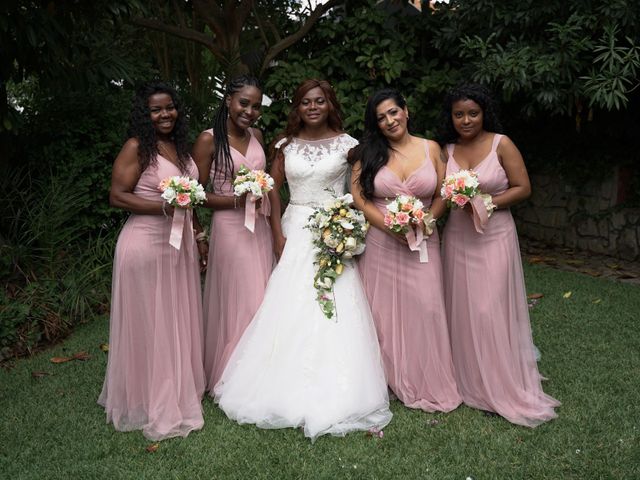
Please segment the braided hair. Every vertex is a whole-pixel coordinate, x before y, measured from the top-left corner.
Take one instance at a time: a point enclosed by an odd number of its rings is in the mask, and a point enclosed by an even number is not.
[[[178,115],[173,129],[170,135],[170,140],[175,144],[178,160],[178,166],[182,172],[186,172],[186,166],[189,158],[188,129],[188,123],[183,105],[173,87],[161,82],[154,81],[142,85],[137,89],[132,101],[132,107],[127,134],[129,138],[135,138],[139,141],[138,150],[138,159],[141,171],[156,163],[158,154],[157,141],[157,133],[151,121],[151,114],[149,106],[149,98],[153,95],[161,93],[168,94],[171,98]]]
[[[382,132],[378,124],[377,111],[377,106],[385,100],[393,100],[399,108],[405,108],[407,104],[403,96],[395,89],[386,88],[377,91],[369,97],[365,108],[364,127],[364,133],[358,144],[351,152],[348,160],[352,165],[357,161],[361,161],[361,169],[358,181],[362,189],[362,196],[367,199],[372,199],[374,195],[374,180],[379,170],[389,162],[389,150],[392,148],[387,137]],[[407,120],[407,129],[410,134],[410,120]]]
[[[227,85],[219,106],[214,115],[213,126],[213,135],[215,142],[215,148],[212,156],[212,160],[214,167],[214,173],[212,183],[215,186],[215,179],[218,175],[222,175],[225,181],[233,177],[233,161],[231,155],[229,144],[227,122],[229,114],[229,110],[226,100],[246,86],[253,86],[262,92],[262,87],[258,79],[252,76],[242,75],[231,79]]]
[[[503,128],[497,114],[497,106],[490,93],[484,86],[474,83],[467,83],[458,86],[448,92],[444,100],[441,115],[441,127],[437,136],[438,142],[441,146],[452,143],[456,143],[459,135],[453,124],[452,115],[452,109],[453,103],[462,100],[471,100],[478,104],[482,110],[483,116],[483,129],[488,132],[503,133]]]

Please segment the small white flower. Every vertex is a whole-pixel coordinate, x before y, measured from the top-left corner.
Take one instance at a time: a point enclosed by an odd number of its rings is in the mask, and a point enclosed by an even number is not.
[[[161,197],[169,203],[170,203],[175,200],[177,194],[176,193],[175,189],[171,187],[167,187],[164,191],[161,196]]]

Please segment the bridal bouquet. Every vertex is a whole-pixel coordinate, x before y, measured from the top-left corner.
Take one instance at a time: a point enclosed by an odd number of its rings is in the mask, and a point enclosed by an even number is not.
[[[405,235],[410,249],[416,251],[420,251],[420,261],[424,263],[428,262],[428,255],[426,247],[426,238],[432,234],[435,227],[436,221],[431,212],[425,212],[423,203],[417,197],[406,195],[398,195],[395,199],[386,205],[386,212],[384,216],[384,225],[393,232]]]
[[[362,212],[350,206],[353,201],[353,197],[349,193],[333,200],[323,207],[316,209],[313,214],[309,216],[308,222],[305,227],[311,231],[313,243],[316,248],[314,264],[316,268],[316,273],[314,277],[314,286],[317,291],[317,300],[325,316],[330,319],[335,315],[335,299],[333,288],[336,281],[343,271],[345,262],[362,253],[365,248],[365,238],[369,225]]]
[[[250,170],[243,165],[241,165],[233,182],[234,192],[234,196],[241,196],[246,193],[253,195],[254,199],[262,198],[264,195],[273,189],[274,181],[272,177],[262,170]]]
[[[158,187],[162,193],[161,198],[165,200],[168,204],[174,207],[189,208],[204,202],[206,195],[203,187],[197,180],[184,176],[172,176],[166,178],[161,181]]]
[[[255,221],[256,213],[255,204],[259,199],[263,199],[261,211],[264,215],[270,215],[270,206],[268,200],[265,194],[272,190],[274,185],[274,181],[272,177],[263,170],[250,170],[241,164],[233,183],[234,195],[239,197],[247,193],[247,200],[245,204],[245,227],[253,233],[255,228]]]
[[[493,204],[491,195],[481,192],[477,175],[473,170],[460,170],[444,178],[441,190],[441,196],[447,203],[449,207],[455,207],[462,208],[468,203],[470,203],[473,211],[474,224],[478,233],[483,233],[483,229],[496,206]]]

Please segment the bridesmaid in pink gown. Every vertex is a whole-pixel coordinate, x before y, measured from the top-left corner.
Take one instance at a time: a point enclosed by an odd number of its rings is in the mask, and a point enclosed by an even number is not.
[[[359,260],[359,269],[375,322],[388,384],[397,397],[408,407],[422,409],[429,412],[454,410],[461,402],[454,376],[442,285],[442,272],[438,233],[435,228],[426,241],[427,261],[421,261],[420,252],[410,250],[405,237],[393,233],[385,227],[383,219],[387,203],[400,194],[418,197],[437,219],[446,209],[438,194],[444,171],[444,165],[440,160],[440,149],[437,143],[410,135],[408,127],[409,114],[404,98],[394,90],[386,89],[375,93],[368,101],[365,116],[365,133],[360,145],[351,150],[352,174],[352,189],[355,205],[364,212],[372,226],[366,238],[366,250]]]
[[[205,340],[205,359],[206,389],[213,395],[213,388],[220,378],[230,356],[239,340],[261,303],[273,263],[272,240],[269,222],[269,202],[266,196],[256,207],[254,232],[250,231],[245,225],[245,208],[246,196],[236,197],[233,192],[233,180],[239,168],[243,165],[249,169],[266,169],[266,163],[261,132],[251,127],[260,114],[262,94],[258,81],[254,77],[241,76],[231,80],[215,116],[213,128],[202,132],[194,145],[193,153],[201,178],[210,178],[214,193],[208,193],[205,206],[213,209],[208,267],[203,296]]]
[[[447,176],[461,169],[471,169],[477,173],[482,192],[490,194],[497,210],[493,211],[481,234],[476,231],[469,205],[462,209],[452,209],[444,234],[443,249],[446,300],[451,336],[453,357],[459,389],[465,404],[485,411],[497,413],[513,423],[531,427],[557,417],[553,408],[561,404],[543,392],[532,340],[521,260],[516,229],[508,207],[530,196],[530,184],[522,156],[510,139],[497,133],[501,128],[494,111],[492,100],[482,86],[472,84],[462,86],[450,92],[445,103],[445,131],[443,137],[447,152]]]
[[[179,250],[169,244],[173,209],[162,201],[158,187],[161,180],[176,175],[198,178],[197,167],[188,154],[186,121],[174,90],[163,84],[153,83],[140,88],[134,101],[129,131],[130,136],[114,163],[110,196],[110,205],[132,212],[119,235],[114,259],[108,364],[103,387],[98,403],[105,407],[108,422],[112,422],[117,431],[141,429],[145,437],[154,440],[186,435],[203,427],[201,401],[204,391],[200,282],[198,267],[198,254],[193,228],[201,229],[197,222],[192,225],[192,211],[186,210]]]

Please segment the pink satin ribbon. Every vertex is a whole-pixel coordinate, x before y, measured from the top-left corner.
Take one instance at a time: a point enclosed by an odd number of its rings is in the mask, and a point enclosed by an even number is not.
[[[171,229],[169,242],[175,249],[180,250],[182,241],[182,237],[184,228],[184,224],[186,213],[185,209],[177,207],[174,210]]]
[[[487,210],[483,199],[478,195],[473,197],[470,201],[471,206],[473,213],[473,218],[474,226],[477,232],[481,234],[484,234],[484,229],[489,219]]]
[[[244,225],[249,231],[254,232],[255,228],[255,221],[257,213],[255,204],[261,198],[254,195],[248,192],[245,204],[245,221]],[[268,195],[263,195],[262,199],[262,203],[261,207],[259,211],[262,215],[269,216],[271,212],[270,203]]]
[[[422,228],[418,228],[416,232],[412,226],[405,235],[408,242],[408,245],[411,251],[418,251],[419,255],[420,263],[428,263],[427,239],[425,238],[423,233]]]

